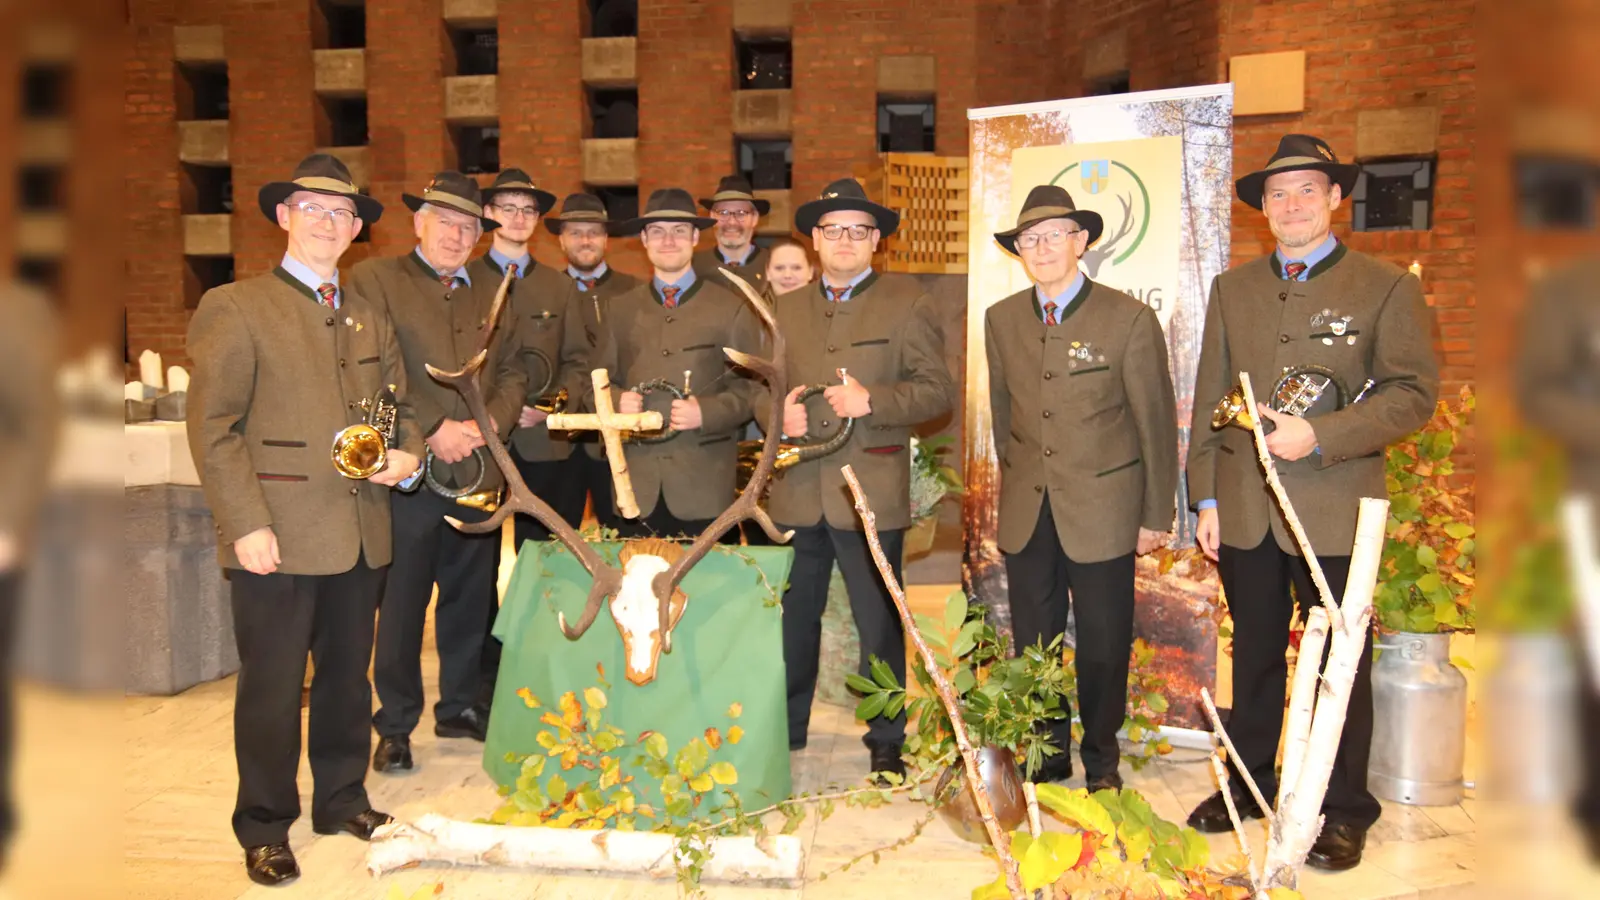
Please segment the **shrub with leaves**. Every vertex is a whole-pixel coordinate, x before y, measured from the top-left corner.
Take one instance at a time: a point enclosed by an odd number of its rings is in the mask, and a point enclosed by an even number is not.
[[[1455,483],[1452,456],[1470,425],[1475,399],[1469,388],[1463,387],[1455,407],[1441,400],[1433,417],[1422,429],[1387,448],[1386,479],[1390,503],[1385,546],[1374,604],[1375,620],[1383,630],[1417,633],[1472,631],[1476,627],[1473,599],[1476,540],[1473,479]]]
[[[912,438],[910,459],[911,473],[910,485],[911,519],[916,522],[934,514],[938,503],[948,496],[962,494],[964,487],[955,469],[943,461],[942,455],[949,452],[953,444],[953,436],[944,435],[925,439]]]

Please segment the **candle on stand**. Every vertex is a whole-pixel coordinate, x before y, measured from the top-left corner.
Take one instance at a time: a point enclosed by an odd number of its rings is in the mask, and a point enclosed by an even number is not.
[[[189,375],[184,368],[175,365],[168,367],[166,385],[169,392],[174,393],[186,392],[190,381]]]
[[[1422,279],[1422,268],[1419,261],[1414,260],[1408,269],[1410,273],[1417,277],[1419,281]]]
[[[140,375],[140,381],[159,390],[163,385],[163,376],[160,355],[152,350],[145,350],[140,355],[139,363]]]

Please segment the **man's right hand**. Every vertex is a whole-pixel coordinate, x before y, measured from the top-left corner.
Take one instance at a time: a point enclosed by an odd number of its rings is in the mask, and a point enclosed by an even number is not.
[[[548,412],[529,406],[523,406],[518,421],[518,427],[529,428],[537,427],[544,423],[548,417]]]
[[[1199,510],[1195,541],[1204,554],[1213,561],[1217,561],[1220,544],[1220,527],[1217,509],[1213,508]]]
[[[477,441],[481,440],[464,422],[447,418],[433,434],[426,439],[428,445],[435,457],[447,464],[453,464],[462,460],[472,453]]]
[[[625,391],[620,395],[618,411],[623,414],[635,414],[643,412],[643,394],[631,391]]]
[[[804,390],[804,386],[797,386],[790,391],[784,399],[782,432],[785,436],[797,438],[806,434],[808,430],[808,421],[807,412],[804,406],[796,402],[799,394]]]
[[[248,571],[258,575],[274,573],[281,562],[277,538],[269,525],[251,532],[233,542],[234,552],[241,565]]]

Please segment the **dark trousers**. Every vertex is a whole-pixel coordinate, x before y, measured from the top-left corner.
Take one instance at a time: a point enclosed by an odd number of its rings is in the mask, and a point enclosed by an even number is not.
[[[478,701],[482,680],[482,657],[486,625],[495,601],[495,562],[501,534],[467,535],[443,521],[446,514],[471,523],[488,517],[483,512],[454,503],[423,488],[413,494],[393,493],[391,504],[394,557],[380,609],[373,673],[380,706],[372,721],[380,736],[409,736],[420,720],[424,699],[420,656],[427,608],[435,581],[438,585],[435,628],[439,665],[439,699],[433,710],[437,721],[457,716]]]
[[[1590,662],[1580,648],[1576,657],[1579,667],[1579,683],[1577,691],[1580,756],[1580,782],[1574,808],[1577,820],[1590,827],[1600,827],[1600,690],[1595,685]]]
[[[779,531],[793,528],[794,535],[789,544],[796,552],[789,587],[783,598],[782,624],[787,682],[787,699],[790,749],[804,748],[818,674],[822,619],[825,612],[832,569],[836,560],[849,596],[861,647],[858,674],[870,678],[870,659],[873,655],[885,661],[902,687],[906,685],[905,629],[873,558],[864,533],[833,528],[823,521],[811,526],[778,525]],[[892,719],[880,716],[868,722],[867,746],[898,749],[904,744],[906,717],[904,711]],[[880,531],[880,539],[896,580],[901,580],[904,530]]]
[[[297,779],[301,742],[301,696],[308,651],[315,665],[309,703],[309,735],[306,742],[313,778],[312,823],[331,825],[352,817],[371,806],[363,784],[372,740],[367,721],[373,694],[366,674],[374,639],[374,617],[385,582],[385,569],[369,569],[363,560],[348,572],[335,575],[254,574],[240,570],[230,570],[232,616],[240,661],[234,713],[235,749],[240,784],[232,822],[237,839],[244,848],[285,841],[301,810]]]
[[[0,862],[2,862],[16,828],[16,818],[11,785],[14,735],[11,662],[15,637],[15,626],[23,578],[19,572],[0,573]]]
[[[604,458],[595,459],[588,454],[586,445],[574,449],[573,458],[579,461],[581,476],[597,521],[603,528],[617,528],[620,520],[614,505],[614,484],[608,460]]]
[[[671,513],[664,496],[657,496],[653,511],[637,519],[628,519],[618,516],[616,528],[624,539],[655,537],[674,539],[681,538],[692,540],[712,524],[713,519],[680,519]],[[736,525],[719,537],[718,544],[738,544],[739,530]],[[639,498],[642,508],[644,498]]]
[[[1230,764],[1246,767],[1270,801],[1276,793],[1275,759],[1283,726],[1287,681],[1286,653],[1296,597],[1302,612],[1321,602],[1304,559],[1282,551],[1270,529],[1261,544],[1251,550],[1221,545],[1218,566],[1233,622],[1233,707],[1226,727],[1241,757]],[[1366,786],[1373,725],[1373,704],[1371,678],[1372,648],[1369,630],[1351,691],[1345,722],[1322,810],[1328,821],[1367,829],[1378,820],[1382,808]],[[1350,556],[1318,556],[1329,585],[1336,591],[1342,590],[1348,577]]]
[[[1117,772],[1120,756],[1117,734],[1125,719],[1135,600],[1133,552],[1103,562],[1085,563],[1070,560],[1061,547],[1047,496],[1034,531],[1022,551],[1005,555],[1009,600],[1017,653],[1037,642],[1047,645],[1065,632],[1070,608],[1075,614],[1075,664],[1083,737],[1079,753],[1087,778],[1105,777]],[[1071,711],[1063,697],[1064,718],[1050,724],[1051,740],[1065,753],[1071,750]]]

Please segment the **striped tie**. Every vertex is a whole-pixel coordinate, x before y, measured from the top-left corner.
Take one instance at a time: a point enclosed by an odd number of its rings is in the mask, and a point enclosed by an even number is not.
[[[1306,262],[1297,261],[1287,263],[1283,269],[1290,280],[1297,280],[1308,268]]]
[[[508,263],[507,270],[514,280],[519,276],[519,266],[516,262]]]
[[[337,310],[340,305],[340,300],[337,287],[331,283],[323,283],[317,289],[317,293],[319,297],[319,302],[333,310]]]
[[[447,290],[453,290],[456,284],[457,279],[455,275],[446,275],[442,274],[438,276],[441,283],[445,286]]]
[[[1058,324],[1058,320],[1056,316],[1057,304],[1053,301],[1049,301],[1044,304],[1044,321],[1046,325],[1053,326]]]
[[[593,289],[598,279],[594,277],[578,276],[576,281],[581,291],[587,292]]]
[[[662,289],[663,305],[666,309],[675,309],[678,305],[678,298],[681,288],[674,286],[667,286]]]
[[[842,302],[850,291],[851,287],[847,285],[843,287],[824,286],[831,295],[831,302],[837,303]]]

